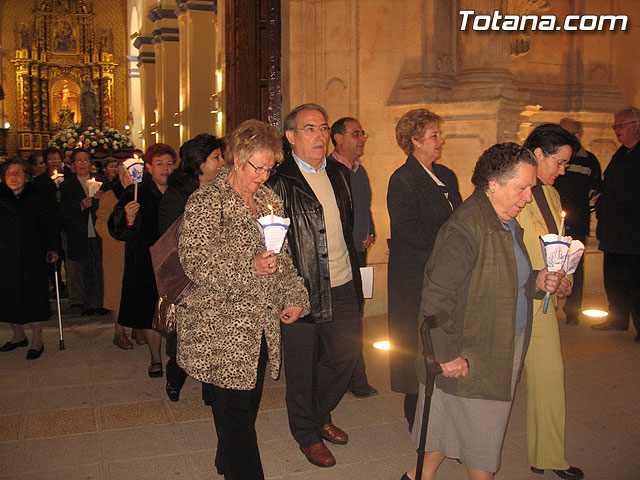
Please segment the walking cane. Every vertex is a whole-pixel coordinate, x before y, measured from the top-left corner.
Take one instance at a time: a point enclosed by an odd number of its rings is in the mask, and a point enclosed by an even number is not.
[[[59,329],[59,338],[60,336],[59,345],[59,350],[64,350],[65,349],[63,337],[63,331],[61,314],[60,297],[59,285],[57,268],[56,267],[55,262],[52,263],[54,270],[54,276],[56,293],[57,309]]]
[[[420,331],[423,345],[426,376],[424,405],[419,443],[417,451],[418,456],[415,479],[422,479],[423,464],[425,453],[426,438],[428,427],[431,400],[436,376],[442,373],[442,368],[435,360],[430,332],[430,328],[437,327],[436,316],[425,316],[424,321],[420,328]]]

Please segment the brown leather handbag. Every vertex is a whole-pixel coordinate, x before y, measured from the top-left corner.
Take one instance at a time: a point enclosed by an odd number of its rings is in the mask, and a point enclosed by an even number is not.
[[[179,260],[177,236],[183,218],[182,214],[150,248],[151,257],[159,296],[152,324],[152,328],[165,336],[172,335],[176,328],[175,309],[179,306],[184,306],[188,294],[194,284],[185,273]]]

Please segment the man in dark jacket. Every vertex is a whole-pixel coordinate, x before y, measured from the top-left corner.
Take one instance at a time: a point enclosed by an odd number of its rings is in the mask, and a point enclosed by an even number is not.
[[[75,174],[65,176],[65,180],[60,186],[60,209],[67,234],[67,255],[69,259],[78,263],[82,273],[81,277],[83,301],[82,310],[83,315],[103,315],[108,313],[103,307],[103,282],[101,241],[94,228],[99,199],[103,191],[108,190],[108,180],[100,175],[96,175],[96,181],[102,181],[101,189],[92,197],[87,194],[87,182],[90,178],[90,156],[87,150],[81,149],[75,149],[71,156],[71,163]]]
[[[638,185],[640,181],[640,110],[634,107],[628,107],[615,112],[613,129],[621,145],[614,155],[605,171],[600,195],[596,203],[596,211],[598,222],[596,234],[599,240],[599,249],[604,252],[603,268],[605,289],[609,304],[609,320],[591,327],[596,330],[628,330],[630,315],[636,330],[635,342],[640,344],[640,240],[640,189]]]
[[[553,184],[560,195],[563,209],[566,213],[565,228],[565,234],[585,244],[589,235],[591,212],[590,202],[595,198],[599,191],[602,180],[601,168],[598,160],[593,153],[586,151],[581,144],[580,149],[574,154],[569,165],[565,168],[565,174],[559,176]],[[579,265],[573,277],[573,286],[572,293],[566,300],[564,311],[566,315],[566,324],[577,326],[582,309],[584,274],[584,260]],[[583,130],[581,122],[568,118],[564,118],[560,121],[559,125],[581,141]]]
[[[287,389],[286,400],[290,427],[293,435],[308,460],[315,465],[326,467],[335,465],[335,459],[322,440],[345,445],[349,436],[331,422],[331,412],[337,405],[346,391],[358,358],[361,332],[360,313],[363,299],[359,268],[352,235],[353,216],[348,169],[343,165],[325,157],[329,134],[326,111],[317,104],[304,104],[293,110],[285,119],[284,130],[292,151],[267,183],[283,200],[286,215],[291,222],[288,232],[289,247],[293,260],[310,293],[311,313],[292,324],[281,326]]]
[[[354,212],[353,237],[360,267],[366,267],[368,250],[375,240],[375,230],[371,210],[371,188],[368,175],[360,160],[364,152],[364,147],[368,136],[357,119],[350,117],[343,117],[332,124],[331,131],[331,140],[334,146],[334,150],[327,158],[340,162],[349,169]],[[367,397],[378,394],[376,389],[369,384],[362,349],[348,389],[355,397]]]

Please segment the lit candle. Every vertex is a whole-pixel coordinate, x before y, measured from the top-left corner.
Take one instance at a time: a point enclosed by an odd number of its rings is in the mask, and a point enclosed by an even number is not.
[[[87,196],[93,197],[97,192],[100,188],[102,184],[102,182],[96,182],[95,178],[91,178],[86,181]]]
[[[57,187],[64,179],[64,175],[60,173],[57,172],[57,170],[54,170],[53,174],[50,178],[53,180]]]
[[[564,211],[562,211],[561,216],[562,217],[560,229],[560,236],[564,236],[565,232],[565,222],[566,212]]]
[[[267,208],[270,210],[271,214],[271,222],[272,224],[275,223],[274,220],[274,213],[273,206],[271,204],[267,204]]]

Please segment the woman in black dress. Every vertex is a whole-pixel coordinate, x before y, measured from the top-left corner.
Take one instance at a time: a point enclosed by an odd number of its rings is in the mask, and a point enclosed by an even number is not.
[[[172,147],[166,144],[159,143],[151,146],[144,155],[145,173],[142,181],[138,186],[137,201],[134,201],[134,185],[129,186],[121,196],[109,218],[108,225],[110,233],[115,239],[125,241],[125,263],[118,323],[124,326],[144,330],[151,356],[151,363],[148,370],[149,377],[159,377],[163,375],[161,352],[161,336],[151,328],[158,295],[149,247],[159,239],[158,220],[158,212],[161,199],[167,188],[167,179],[172,172],[177,160],[176,154]]]
[[[390,359],[391,389],[405,394],[404,410],[410,430],[413,424],[418,391],[418,382],[414,367],[417,348],[418,315],[421,298],[425,265],[431,253],[438,231],[461,201],[457,180],[453,171],[442,165],[437,164],[444,142],[440,128],[441,117],[425,109],[416,109],[403,114],[396,127],[396,142],[408,157],[405,163],[392,174],[388,187],[387,202],[391,225],[391,238],[389,242],[388,279],[388,321],[391,346]]]
[[[27,165],[20,158],[12,158],[3,166],[0,196],[0,252],[0,321],[10,323],[13,331],[13,339],[0,347],[0,351],[8,351],[29,345],[23,325],[30,324],[33,335],[30,349],[27,353],[27,360],[37,359],[43,353],[44,347],[42,339],[43,322],[49,318],[50,312],[48,290],[48,262],[56,262],[58,258],[57,251],[58,244],[55,214],[56,210],[50,202],[55,202],[41,192],[32,182],[28,182],[30,175]]]
[[[168,179],[168,187],[160,203],[159,212],[159,230],[160,236],[183,214],[187,200],[194,191],[210,182],[223,164],[223,154],[224,144],[223,140],[208,134],[200,134],[184,143],[180,149],[180,164]],[[166,391],[170,401],[178,401],[181,389],[186,379],[187,375],[185,371],[177,365],[176,359],[177,347],[176,335],[174,331],[166,340],[166,353],[169,359],[166,365]]]

